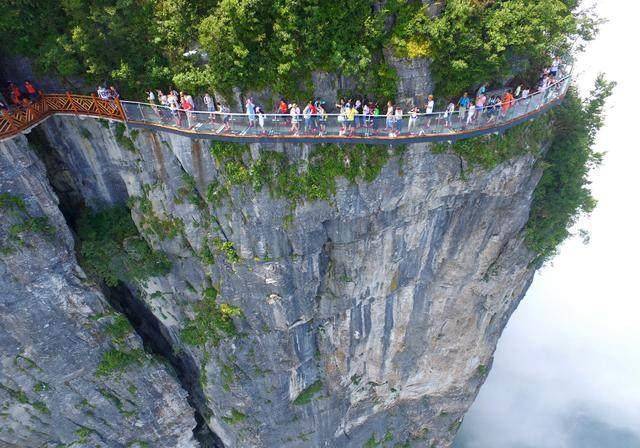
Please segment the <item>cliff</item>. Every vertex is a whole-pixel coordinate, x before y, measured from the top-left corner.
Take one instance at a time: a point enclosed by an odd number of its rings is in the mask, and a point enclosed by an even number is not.
[[[0,447],[116,446],[139,447],[196,447],[192,430],[196,425],[193,410],[186,401],[186,393],[173,378],[168,368],[143,352],[141,341],[128,324],[109,304],[99,289],[86,278],[74,255],[74,239],[59,209],[58,200],[47,179],[44,165],[29,147],[25,138],[21,136],[0,145],[0,296]],[[119,376],[102,375],[112,349],[116,344],[130,354],[135,365]]]
[[[345,446],[450,446],[463,416],[487,374],[500,333],[533,278],[532,255],[522,241],[534,190],[541,175],[534,150],[488,170],[470,169],[456,154],[435,154],[426,144],[400,148],[320,148],[302,145],[233,147],[161,133],[130,131],[96,120],[55,116],[28,137],[44,162],[54,192],[48,187],[43,166],[22,138],[0,144],[6,161],[0,176],[4,189],[25,198],[29,206],[50,217],[61,237],[28,245],[3,260],[3,269],[21,272],[4,284],[2,319],[20,323],[3,326],[23,347],[44,347],[27,351],[30,360],[47,372],[61,403],[70,403],[47,417],[52,426],[19,429],[23,446],[37,446],[42,439],[61,438],[71,418],[99,433],[105,446],[121,446],[128,431],[153,428],[166,445],[147,439],[154,446],[191,446],[194,423],[178,381],[189,391],[189,403],[225,446]],[[84,367],[83,391],[100,389],[103,380],[91,375],[104,344],[96,341],[102,319],[87,318],[105,307],[101,293],[83,277],[73,255],[73,240],[58,207],[56,193],[68,219],[83,205],[96,209],[128,202],[139,231],[153,247],[166,253],[173,264],[168,274],[112,291],[120,302],[135,302],[126,313],[141,315],[170,346],[169,360],[180,373],[173,380],[154,362],[131,367],[108,381],[136,385],[140,418],[117,422],[118,434],[92,427],[93,419],[72,413],[72,396],[79,387],[65,383],[78,363]],[[3,356],[3,373],[26,390],[33,386],[23,381],[12,363],[18,351]],[[0,420],[1,435],[16,425],[18,410]],[[94,409],[94,416],[111,422],[115,409]],[[18,173],[10,152],[30,162]],[[3,334],[3,348],[18,346]],[[215,326],[230,315],[232,326]],[[168,410],[168,402],[175,408],[161,419],[157,413]],[[51,356],[51,345],[65,348]],[[37,306],[17,306],[27,300]],[[127,392],[117,389],[123,401]]]

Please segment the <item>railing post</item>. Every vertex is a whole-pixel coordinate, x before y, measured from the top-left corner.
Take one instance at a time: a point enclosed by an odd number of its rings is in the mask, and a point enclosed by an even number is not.
[[[67,91],[66,94],[70,106],[74,113],[77,114],[78,112],[77,108],[76,107],[73,102],[73,98],[70,92]]]
[[[16,124],[14,119],[11,115],[7,110],[2,110],[2,114],[4,117],[9,123],[12,128],[16,131],[20,130],[19,129],[19,128]]]
[[[46,94],[42,91],[41,90],[40,100],[38,100],[42,103],[42,107],[43,117],[45,114],[46,116],[49,111],[49,105],[47,99],[47,94]]]
[[[125,123],[127,120],[126,115],[123,107],[119,98],[114,98],[114,102],[118,111],[120,117]]]
[[[98,99],[96,94],[94,93],[91,94],[93,100],[93,104],[95,112],[99,115],[101,115],[100,113],[100,109],[98,105]]]

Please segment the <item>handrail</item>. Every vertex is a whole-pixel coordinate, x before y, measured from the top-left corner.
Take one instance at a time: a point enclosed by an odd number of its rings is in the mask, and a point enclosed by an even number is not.
[[[503,131],[512,126],[534,118],[562,100],[570,84],[571,75],[567,75],[545,89],[498,107],[485,107],[476,111],[474,116],[469,119],[468,114],[460,116],[460,111],[411,114],[405,112],[400,120],[384,115],[357,115],[349,122],[343,114],[327,113],[321,115],[261,114],[192,111],[153,104],[138,102],[100,99],[95,95],[83,95],[48,93],[26,107],[3,112],[0,116],[0,141],[25,132],[52,115],[59,114],[104,118],[123,122],[132,127],[151,128],[195,137],[229,141],[256,142],[283,141],[314,142],[354,142],[400,144],[427,141],[454,140]]]
[[[26,132],[52,115],[59,114],[67,114],[125,121],[123,108],[114,101],[98,99],[93,95],[77,95],[68,93],[60,94],[53,94],[44,94],[24,108],[16,108],[9,111],[5,110],[0,118],[0,141],[11,138],[18,134]]]

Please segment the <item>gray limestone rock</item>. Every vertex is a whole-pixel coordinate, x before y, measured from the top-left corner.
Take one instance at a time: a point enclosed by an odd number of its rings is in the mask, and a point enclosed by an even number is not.
[[[338,180],[333,199],[295,204],[249,185],[230,185],[225,169],[209,152],[210,141],[141,130],[127,133],[136,145],[134,152],[114,142],[114,123],[107,128],[94,121],[55,116],[41,127],[58,164],[66,167],[65,182],[76,186],[89,206],[124,201],[126,197],[143,197],[150,202],[154,218],[135,204],[132,216],[151,245],[168,253],[174,264],[170,275],[148,281],[141,297],[160,322],[175,348],[201,368],[197,382],[203,397],[195,405],[227,447],[360,447],[367,444],[449,447],[463,416],[474,399],[490,367],[499,335],[533,278],[532,255],[522,243],[533,192],[541,173],[533,156],[521,156],[489,171],[475,170],[460,174],[464,165],[455,154],[433,154],[427,144],[412,145],[405,151],[389,148],[390,158],[374,182]],[[202,347],[185,344],[181,332],[195,316],[204,293],[213,286],[218,292],[217,302],[240,308],[242,315],[233,317],[239,335]],[[280,152],[304,166],[315,147],[304,145],[252,146],[242,157],[247,164],[266,151]],[[176,236],[156,234],[146,224],[150,218],[182,223]],[[211,185],[227,185],[226,192],[212,202],[206,199]],[[230,258],[220,243],[228,242],[240,259]],[[58,174],[49,170],[54,186]]]
[[[192,409],[186,402],[186,393],[163,365],[143,353],[140,339],[130,330],[119,344],[120,349],[140,354],[138,363],[121,372],[100,376],[95,373],[103,355],[115,345],[107,330],[118,317],[97,287],[88,282],[74,255],[74,239],[58,207],[58,199],[50,186],[43,164],[29,147],[24,136],[0,143],[0,301],[0,447],[14,448],[75,446],[80,447],[197,447],[192,430],[196,425]],[[97,187],[103,200],[112,199],[111,193]],[[17,198],[24,202],[24,207],[12,201]]]

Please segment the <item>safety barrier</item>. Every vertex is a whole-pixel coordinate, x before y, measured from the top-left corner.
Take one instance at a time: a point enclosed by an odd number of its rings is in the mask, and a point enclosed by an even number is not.
[[[497,107],[476,108],[474,115],[470,119],[468,112],[462,116],[459,111],[424,114],[413,114],[405,111],[401,119],[379,115],[357,115],[349,122],[344,115],[336,114],[311,115],[302,113],[298,115],[233,113],[190,111],[152,104],[137,102],[99,99],[95,96],[64,94],[45,94],[26,108],[3,112],[0,118],[0,141],[26,131],[53,114],[67,114],[103,118],[125,122],[128,126],[161,130],[193,137],[227,141],[252,142],[288,141],[293,142],[324,142],[386,144],[402,144],[426,141],[450,141],[503,131],[510,127],[534,118],[562,100],[570,84],[570,74],[545,89]]]

